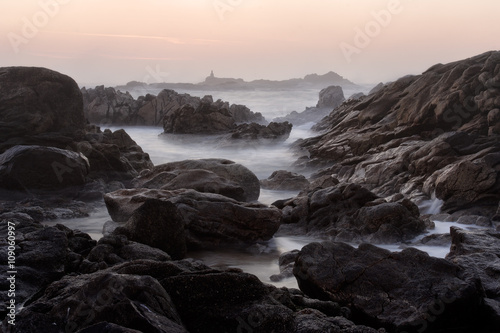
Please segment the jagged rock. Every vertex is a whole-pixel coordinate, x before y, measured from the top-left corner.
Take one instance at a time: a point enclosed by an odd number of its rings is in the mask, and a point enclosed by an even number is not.
[[[384,86],[385,86],[383,82],[380,82],[369,91],[368,95],[374,94],[378,92],[384,88]]]
[[[48,147],[36,146],[14,146],[0,155],[0,187],[5,190],[12,191],[26,191],[38,193],[43,193],[64,190],[67,194],[75,196],[83,187],[85,183],[86,177],[89,172],[89,162],[85,156],[71,151]]]
[[[329,87],[322,89],[319,94],[319,100],[316,106],[318,108],[329,108],[334,109],[344,102],[345,98],[343,92],[342,87],[338,86],[329,86]]]
[[[96,245],[91,249],[86,257],[82,262],[79,269],[79,272],[87,274],[119,264],[124,262],[142,259],[161,261],[168,261],[172,258],[166,253],[157,248],[154,248],[144,244],[131,241],[122,235],[106,235],[98,241]]]
[[[20,213],[8,213],[0,215],[0,238],[2,265],[7,268],[7,254],[8,246],[7,239],[9,226],[14,225],[16,242],[15,249],[16,291],[16,301],[19,305],[31,296],[44,288],[52,282],[59,279],[66,274],[77,271],[84,257],[96,243],[86,234],[71,230],[61,225],[53,227],[44,227],[39,223],[33,220],[29,215]],[[0,275],[1,280],[0,287],[4,290],[8,290],[7,270],[3,270]],[[5,305],[8,300],[6,293],[2,293],[0,299]],[[5,316],[3,311],[0,315]]]
[[[321,90],[319,94],[319,100],[316,107],[307,107],[304,111],[299,113],[294,111],[283,117],[275,118],[274,122],[283,122],[287,121],[295,125],[302,125],[311,122],[315,123],[319,121],[344,102],[345,98],[343,92],[342,87],[338,86],[330,86]]]
[[[406,241],[411,239],[425,231],[426,227],[425,222],[419,218],[418,207],[407,199],[398,202],[388,203],[378,197],[373,193],[359,185],[341,183],[335,186],[324,188],[316,188],[307,192],[303,192],[283,205],[283,223],[294,224],[288,228],[282,228],[281,232],[286,233],[295,230],[305,231],[308,235],[329,236],[342,241],[368,241],[376,243],[390,243]]]
[[[40,298],[17,314],[15,332],[41,331],[48,332],[75,331],[79,329],[84,329],[104,321],[143,332],[187,332],[182,323],[171,298],[157,280],[149,276],[143,276],[119,274],[107,271],[102,271],[89,275],[67,276],[49,286]]]
[[[0,142],[7,144],[13,138],[52,132],[64,133],[68,135],[77,131],[83,131],[85,124],[83,113],[82,96],[76,82],[67,76],[48,69],[35,67],[5,67],[0,69],[0,116],[2,120],[0,127]]]
[[[255,174],[242,165],[225,159],[202,159],[198,160],[187,160],[157,165],[148,172],[142,173],[139,177],[134,180],[134,187],[139,188],[143,187],[148,188],[173,190],[183,188],[195,189],[200,192],[214,193],[224,195],[239,201],[254,201],[258,200],[260,193],[260,186],[259,181]]]
[[[465,272],[465,276],[469,278],[477,278],[481,280],[481,284],[484,289],[486,300],[487,311],[492,317],[488,320],[494,325],[500,324],[500,314],[496,309],[500,309],[500,232],[491,230],[474,230],[468,231],[455,227],[451,227],[452,244],[449,253],[446,258],[456,264],[461,266]]]
[[[273,172],[269,178],[260,181],[261,187],[266,189],[275,190],[293,191],[298,190],[303,190],[307,188],[310,184],[308,180],[302,175],[284,170],[279,170],[274,172]]]
[[[352,319],[359,324],[368,323],[372,326],[381,325],[391,331],[421,332],[455,328],[464,330],[468,328],[477,330],[488,325],[482,315],[482,293],[479,281],[464,275],[460,267],[444,259],[433,258],[426,253],[409,247],[401,252],[392,252],[367,244],[361,244],[358,249],[344,243],[324,242],[309,244],[302,249],[296,261],[294,272],[301,290],[311,297],[335,301],[342,305],[349,305],[352,312]]]
[[[124,234],[130,239],[139,241],[152,246],[161,248],[172,256],[181,257],[183,253],[182,246],[184,241],[188,249],[208,249],[222,246],[235,245],[241,246],[251,244],[261,240],[269,240],[277,230],[281,221],[281,212],[277,209],[258,204],[242,203],[217,194],[202,193],[192,190],[184,190],[172,191],[139,189],[141,190],[123,190],[110,194],[106,202],[111,218],[124,217],[132,210],[132,215],[122,229],[121,227],[114,232]],[[141,209],[143,204],[147,204],[147,208]],[[133,211],[131,205],[138,206]],[[183,228],[186,233],[183,237]]]
[[[142,148],[123,130],[118,130],[112,133],[108,128],[102,133],[98,127],[94,133],[88,133],[85,138],[87,140],[76,143],[76,150],[80,152],[88,158],[90,165],[90,177],[94,179],[104,178],[108,183],[117,180],[123,180],[128,181],[138,176],[141,171],[152,169],[154,166],[150,159],[148,154],[143,152]]]
[[[351,182],[362,184],[377,194],[385,197],[398,193],[404,194],[408,198],[431,197],[436,190],[438,199],[445,199],[444,212],[466,211],[472,207],[483,216],[492,217],[500,199],[498,184],[499,162],[497,156],[500,150],[498,135],[488,127],[496,121],[496,111],[500,106],[498,95],[500,91],[498,65],[500,61],[500,52],[489,52],[478,56],[449,64],[433,66],[421,75],[407,76],[386,85],[361,100],[349,100],[339,107],[313,128],[324,133],[295,143],[296,147],[305,157],[298,161],[298,166],[329,167],[325,172],[344,182]],[[460,178],[455,177],[457,171]]]
[[[139,109],[153,97],[149,96],[136,100],[127,92],[116,91],[113,87],[96,86],[95,89],[83,87],[81,90],[83,98],[84,114],[88,121],[95,124],[120,125],[157,125],[149,119],[141,119],[135,112]]]

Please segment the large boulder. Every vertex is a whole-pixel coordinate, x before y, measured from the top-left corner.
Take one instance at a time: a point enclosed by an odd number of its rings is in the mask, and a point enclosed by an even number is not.
[[[40,298],[33,304],[17,314],[15,332],[33,332],[37,331],[52,332],[74,332],[104,322],[115,324],[118,327],[128,328],[143,332],[174,332],[183,333],[188,331],[183,327],[181,320],[169,295],[157,280],[149,276],[127,275],[104,271],[89,275],[67,276],[49,286]],[[87,332],[99,332],[95,326],[93,330],[87,330]]]
[[[56,148],[36,146],[14,146],[0,155],[0,188],[11,191],[26,191],[43,193],[53,191],[64,190],[73,195],[77,194],[85,184],[86,177],[89,172],[89,162],[84,155],[70,151]]]
[[[489,217],[493,216],[500,200],[498,188],[498,159],[491,156],[500,153],[500,146],[497,131],[500,87],[500,52],[488,52],[471,58],[447,64],[435,65],[422,74],[406,76],[394,82],[382,86],[376,91],[361,100],[349,100],[338,107],[313,128],[321,133],[317,136],[295,143],[302,156],[298,165],[325,168],[324,172],[342,181],[362,184],[381,197],[401,193],[410,199],[425,200],[435,195],[445,201],[443,209],[450,213],[472,207],[482,210],[481,214]]]
[[[130,239],[162,249],[174,257],[182,257],[185,253],[185,249],[207,249],[231,245],[241,246],[261,241],[269,240],[277,230],[281,221],[281,213],[277,208],[272,208],[256,203],[241,203],[229,198],[216,194],[202,193],[192,190],[184,190],[172,191],[140,189],[142,190],[121,190],[106,196],[106,203],[112,217],[126,217],[131,205],[137,206],[124,226],[116,229],[114,233],[124,234]]]
[[[482,313],[482,292],[479,280],[466,276],[461,268],[447,260],[430,257],[427,253],[412,248],[408,248],[400,252],[392,252],[367,244],[361,244],[357,249],[345,243],[324,242],[309,244],[302,249],[295,263],[294,272],[301,290],[311,297],[335,301],[343,305],[348,305],[352,311],[352,319],[356,322],[385,326],[389,331],[400,332],[428,332],[442,329],[477,330],[488,325]]]
[[[143,172],[139,177],[134,180],[134,187],[139,188],[146,187],[144,188],[173,190],[183,188],[194,189],[200,192],[214,193],[224,195],[239,201],[254,201],[258,200],[260,193],[260,186],[258,178],[247,168],[242,165],[229,160],[221,159],[201,159],[199,160],[187,160],[157,165],[148,172]]]
[[[50,132],[57,132],[70,133],[83,130],[85,125],[81,92],[74,80],[67,76],[45,68],[29,67],[6,67],[0,69],[0,143],[13,138]]]
[[[343,103],[345,99],[343,92],[342,87],[338,86],[329,86],[329,87],[322,89],[319,94],[319,100],[316,106],[318,108],[327,108],[334,109]]]
[[[484,289],[486,298],[485,301],[487,310],[486,311],[491,317],[490,321],[496,325],[500,325],[500,244],[500,232],[491,230],[472,230],[468,231],[452,226],[451,231],[452,243],[449,254],[445,257],[454,263],[463,267],[466,276],[470,278],[479,278]]]
[[[14,169],[9,165],[8,172],[12,174],[13,182],[19,182],[16,175],[23,175],[22,184],[16,187],[24,187],[23,183],[35,188],[40,187],[48,189],[55,188],[81,186],[85,177],[97,181],[109,182],[116,180],[130,180],[135,177],[142,171],[154,167],[148,156],[123,130],[112,132],[108,130],[103,133],[97,126],[86,124],[83,110],[82,95],[75,81],[65,75],[43,68],[10,67],[0,69],[0,114],[2,118],[0,125],[0,154],[10,150],[2,159],[11,158],[14,152],[19,161]],[[83,89],[86,95],[93,94]],[[21,159],[20,150],[24,151]],[[21,148],[15,146],[26,146]]]
[[[417,206],[407,199],[396,202],[387,202],[360,185],[340,183],[340,184],[324,188],[315,187],[311,190],[302,192],[296,197],[284,202],[280,207],[283,212],[283,223],[290,224],[280,230],[284,233],[294,233],[298,230],[312,236],[328,236],[340,241],[356,242],[367,241],[377,243],[390,243],[407,241],[424,232],[426,228],[425,222],[421,219]]]

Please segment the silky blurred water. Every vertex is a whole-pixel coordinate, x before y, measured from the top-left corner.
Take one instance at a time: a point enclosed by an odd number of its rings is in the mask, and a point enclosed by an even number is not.
[[[260,180],[270,176],[273,171],[283,169],[290,170],[297,157],[289,149],[290,144],[300,138],[306,138],[315,134],[310,131],[312,123],[294,127],[289,139],[278,144],[255,146],[248,145],[238,148],[221,148],[214,136],[170,135],[162,135],[163,129],[156,127],[125,127],[126,132],[147,152],[155,165],[188,159],[217,158],[228,159],[245,166],[255,173]],[[321,239],[309,237],[274,237],[271,241],[243,250],[202,251],[190,253],[189,256],[204,260],[207,265],[218,267],[235,267],[256,275],[264,282],[271,283],[270,276],[279,273],[278,258],[281,253],[301,248],[307,244]],[[307,90],[294,92],[286,91],[225,91],[203,92],[187,91],[192,95],[201,97],[211,93],[214,99],[220,98],[231,103],[247,105],[252,111],[261,112],[269,121],[275,117],[283,116],[292,111],[302,111],[309,106],[316,106],[319,90]],[[111,220],[103,203],[88,218],[54,221],[49,224],[61,223],[88,233],[95,239],[101,238],[104,222]],[[281,191],[261,190],[260,202],[270,204],[276,200],[290,198],[296,195],[298,191]],[[434,246],[418,245],[417,247],[433,256],[444,257],[449,251],[449,246]],[[439,214],[441,202],[435,199],[421,204],[421,213]],[[435,221],[437,227],[426,234],[449,233],[449,228],[457,223]],[[275,284],[279,286],[297,287],[296,279],[290,278]],[[393,251],[399,251],[407,245],[395,244],[381,246]],[[113,131],[123,127],[108,127]],[[358,91],[346,92],[347,96]]]

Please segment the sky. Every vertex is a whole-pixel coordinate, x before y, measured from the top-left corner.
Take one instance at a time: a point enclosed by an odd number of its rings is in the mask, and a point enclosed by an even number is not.
[[[124,84],[133,80],[150,83],[161,82],[202,82],[212,69],[217,77],[233,77],[247,80],[262,79],[278,80],[301,77],[313,73],[322,74],[333,71],[356,83],[374,83],[390,81],[407,74],[418,74],[437,63],[444,63],[470,57],[487,51],[500,49],[500,18],[500,0],[216,0],[0,0],[0,66],[38,66],[50,68],[73,77],[81,86],[110,85]]]

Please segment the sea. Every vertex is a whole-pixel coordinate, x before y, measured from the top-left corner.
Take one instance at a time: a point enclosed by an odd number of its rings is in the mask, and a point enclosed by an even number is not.
[[[155,165],[189,159],[218,158],[228,159],[245,166],[255,173],[259,179],[266,179],[276,170],[293,170],[293,164],[298,158],[290,149],[290,145],[298,139],[311,137],[317,134],[310,130],[314,124],[310,123],[300,126],[295,126],[287,140],[276,145],[240,147],[231,149],[219,147],[210,137],[181,135],[164,135],[161,127],[103,127],[113,131],[123,128],[149,155]],[[189,253],[188,257],[202,260],[211,267],[224,268],[239,268],[246,272],[256,275],[261,281],[281,287],[297,288],[297,281],[292,277],[279,282],[271,282],[270,275],[279,274],[278,259],[280,254],[291,250],[299,249],[312,242],[326,240],[324,239],[301,236],[287,237],[281,236],[245,249],[239,250],[200,251]],[[315,106],[318,100],[319,89],[304,89],[300,90],[221,91],[176,90],[180,92],[200,97],[211,95],[214,100],[220,99],[231,104],[243,104],[255,112],[260,112],[269,121],[286,115],[293,111],[301,112],[307,108]],[[51,221],[48,225],[59,223],[88,233],[95,239],[102,238],[104,226],[112,224],[104,204],[100,204],[87,218]],[[259,201],[268,205],[277,200],[291,198],[299,193],[292,191],[272,191],[262,189]],[[449,246],[419,246],[417,247],[435,257],[445,257],[449,250]],[[439,214],[441,201],[434,199],[423,203],[421,209],[428,213]],[[448,233],[451,226],[456,224],[451,222],[434,221],[437,227],[427,233]],[[355,93],[362,92],[366,94],[374,85],[368,85],[356,90],[343,90],[346,98]],[[405,247],[405,243],[382,246],[393,251],[398,251]],[[130,91],[135,98],[144,92]],[[160,91],[150,90],[150,94],[158,94]],[[309,176],[311,172],[304,172],[304,176]]]

